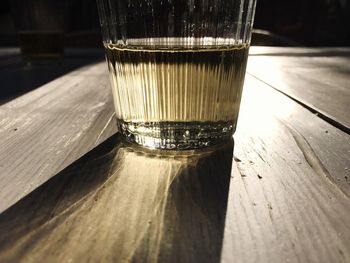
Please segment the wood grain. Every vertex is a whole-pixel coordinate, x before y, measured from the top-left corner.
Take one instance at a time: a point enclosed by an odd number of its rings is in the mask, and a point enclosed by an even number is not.
[[[256,50],[252,52],[256,56],[251,56],[248,65],[248,72],[266,83],[272,87],[287,94],[297,101],[305,105],[323,117],[349,134],[350,130],[350,81],[349,77],[350,71],[350,49],[322,49],[317,53],[311,51],[308,53],[287,53],[292,49],[286,48],[284,53],[272,56],[268,53],[267,57],[260,48],[260,53]],[[279,52],[284,51],[280,47]],[[330,57],[332,50],[334,52]]]
[[[167,155],[144,153],[133,147],[120,143],[118,137],[113,137],[56,176],[0,215],[0,262],[6,262],[150,262],[338,262],[350,262],[350,205],[347,187],[334,180],[335,176],[345,176],[348,170],[343,169],[349,164],[349,136],[311,113],[298,104],[248,75],[246,82],[240,119],[235,137],[234,162],[232,156],[232,143],[213,152]]]
[[[286,133],[286,130],[293,134],[303,155],[312,167],[317,164],[316,171],[325,176],[336,185],[348,196],[350,196],[350,136],[321,119],[311,112],[282,94],[276,92],[267,85],[251,76],[247,76],[242,106],[242,110],[238,125],[239,129],[236,134],[237,142],[242,141],[237,137],[243,133],[250,133],[252,138],[262,132],[267,133],[269,132],[271,137],[278,137],[282,133]],[[279,126],[284,127],[284,129],[276,129],[276,125],[270,122],[268,118],[275,118],[280,122]],[[249,131],[240,132],[240,128],[248,127]]]
[[[104,62],[88,66],[72,72],[45,85],[0,107],[0,135],[1,139],[0,158],[0,213],[73,162],[112,135],[116,131],[113,115],[114,110],[108,82],[107,69]],[[96,72],[92,75],[85,73],[97,67],[101,68],[100,73]]]
[[[231,182],[222,256],[222,262],[233,262],[236,258],[238,262],[350,262],[350,228],[348,222],[350,217],[349,182],[345,181],[350,177],[347,168],[350,164],[350,141],[348,135],[334,128],[302,107],[258,81],[248,77],[237,134],[235,136],[235,155],[240,161],[233,168],[232,174],[235,175]],[[341,185],[336,178],[341,178],[345,182]]]
[[[116,138],[112,138],[90,154],[52,179],[20,202],[5,212],[0,218],[0,262],[158,262],[219,262],[222,244],[233,149],[232,143],[214,152],[175,156],[158,156],[146,154],[121,144],[113,148]],[[183,253],[186,249],[192,253]]]

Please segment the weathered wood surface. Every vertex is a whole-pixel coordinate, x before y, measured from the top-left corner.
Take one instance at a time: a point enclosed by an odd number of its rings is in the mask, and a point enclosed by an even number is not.
[[[115,132],[106,68],[103,63],[91,65],[75,71],[7,104],[0,106],[0,133],[1,137],[0,158],[0,206],[5,212],[0,213],[0,262],[243,262],[350,262],[350,185],[350,142],[349,135],[331,125],[297,103],[251,76],[247,76],[241,113],[234,145],[235,160],[232,164],[232,143],[211,154],[205,153],[187,156],[159,156],[141,153],[137,149],[121,144],[116,135],[67,168],[67,166]]]
[[[350,262],[350,256],[350,206],[349,191],[350,139],[348,135],[334,128],[326,122],[316,117],[307,110],[252,78],[248,78],[238,131],[235,137],[235,155],[239,160],[236,171],[234,164],[232,173],[237,175],[231,180],[222,256],[223,262],[232,262],[238,258],[237,262]],[[269,100],[269,106],[264,103]],[[340,180],[345,181],[339,185]]]
[[[186,156],[161,156],[145,154],[122,144],[114,137],[53,178],[42,186],[0,215],[0,261],[8,262],[131,262],[350,262],[350,203],[346,187],[331,179],[337,166],[343,168],[343,173],[335,176],[346,176],[345,166],[349,164],[349,137],[298,104],[248,75],[247,79],[238,130],[235,136],[235,162],[232,157],[232,144],[211,154],[205,153]],[[331,146],[335,141],[343,144],[339,154],[330,149],[323,149],[324,145]],[[337,159],[342,154],[346,155],[333,167],[328,161]],[[311,126],[303,125],[303,120]],[[330,154],[327,160],[321,159]]]
[[[113,105],[108,83],[106,63],[102,62],[81,68],[51,82],[27,94],[0,106],[0,136],[1,140],[0,155],[0,212],[4,210],[53,176],[103,141],[115,132],[115,124],[113,118]]]
[[[251,53],[254,54],[249,61],[248,72],[274,88],[285,93],[301,103],[304,104],[332,123],[348,133],[350,133],[350,48],[329,48],[325,49],[291,48],[253,48]]]
[[[42,86],[47,83],[52,81],[57,78],[89,64],[90,63],[95,63],[103,60],[103,49],[66,49],[65,52],[66,56],[60,59],[45,61],[46,62],[41,61],[25,62],[21,57],[19,48],[0,48],[0,105],[5,103],[29,91],[31,91]],[[104,70],[103,74],[106,74],[106,70]]]
[[[239,137],[242,133],[240,129],[248,126],[249,131],[244,131],[250,134],[252,138],[262,132],[270,132],[272,137],[277,137],[282,133],[289,131],[297,142],[299,147],[310,166],[313,166],[318,173],[325,176],[336,185],[348,196],[350,196],[350,136],[344,132],[338,129],[287,97],[275,91],[260,81],[250,76],[247,76],[246,89],[244,93],[245,98],[242,104],[242,112],[238,126],[238,131],[236,135],[237,143],[241,141]],[[281,129],[274,130],[275,124],[267,120],[268,116],[272,116],[279,121],[281,126],[285,127],[285,130]],[[256,147],[266,148],[264,145],[253,139],[253,143],[256,143]],[[290,160],[286,157],[285,162],[290,164]],[[276,151],[281,150],[276,147]],[[255,156],[260,159],[261,156]],[[284,147],[282,143],[280,147]],[[262,115],[265,115],[264,119]]]
[[[143,154],[122,145],[113,148],[116,137],[102,145],[103,150],[97,149],[71,167],[61,173],[0,216],[0,262],[7,262],[73,262],[154,262],[158,259],[168,259],[172,262],[219,262],[222,244],[233,149],[232,144],[214,154],[204,154],[188,158],[180,156],[175,157],[153,156]],[[187,254],[182,252],[191,251]]]

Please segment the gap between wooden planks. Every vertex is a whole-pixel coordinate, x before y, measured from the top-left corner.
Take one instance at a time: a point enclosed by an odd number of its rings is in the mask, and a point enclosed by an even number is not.
[[[348,168],[350,164],[350,140],[348,135],[320,119],[301,106],[252,77],[247,77],[240,119],[235,137],[235,154],[237,162],[237,170],[233,165],[233,174],[237,174],[231,182],[223,251],[222,258],[224,262],[251,262],[348,262],[350,258],[350,228],[347,221],[350,216],[349,183],[347,179],[349,175]]]
[[[350,111],[350,82],[349,78],[350,68],[350,48],[323,48],[319,49],[299,48],[268,48],[265,53],[263,48],[254,47],[252,50],[248,65],[248,72],[254,76],[272,87],[288,96],[317,114],[328,122],[349,134],[350,134],[350,119],[349,115]]]

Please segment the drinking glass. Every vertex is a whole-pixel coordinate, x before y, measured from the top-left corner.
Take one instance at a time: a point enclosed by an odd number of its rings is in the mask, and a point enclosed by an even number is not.
[[[115,107],[118,129],[125,140],[150,148],[180,150],[202,148],[230,140],[236,128],[249,48],[256,0],[97,0],[104,45],[110,76]]]
[[[18,33],[22,56],[26,62],[43,61],[54,59],[60,59],[63,55],[63,46],[64,24],[66,12],[68,4],[67,0],[62,0],[58,1],[52,0],[13,0],[9,1]]]

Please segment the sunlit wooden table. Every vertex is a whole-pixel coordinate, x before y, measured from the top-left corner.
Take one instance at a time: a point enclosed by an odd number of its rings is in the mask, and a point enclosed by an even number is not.
[[[0,53],[0,94],[9,93],[0,103],[0,262],[267,262],[350,262],[350,48],[284,48],[252,47],[238,127],[233,141],[212,152],[201,152],[188,156],[181,154],[170,156],[147,155],[121,142],[116,130],[106,65],[102,60],[102,51],[89,57],[90,52],[73,52],[65,62],[34,67],[22,67],[17,49],[2,49]]]

